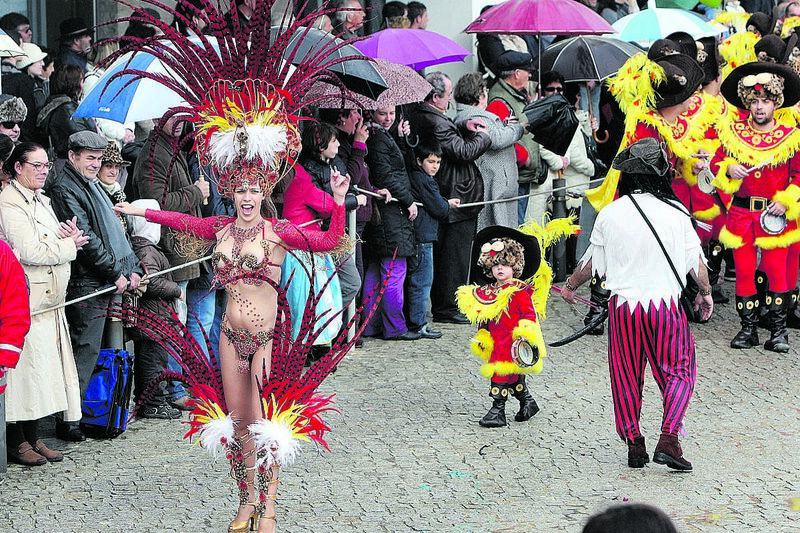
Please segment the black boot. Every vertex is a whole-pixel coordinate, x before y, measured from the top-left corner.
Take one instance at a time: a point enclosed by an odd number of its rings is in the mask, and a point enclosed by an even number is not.
[[[645,439],[642,435],[632,440],[626,440],[628,448],[628,466],[631,468],[643,468],[649,461],[649,456],[646,450]]]
[[[712,299],[715,304],[723,304],[729,302],[729,298],[724,292],[720,284],[721,271],[724,254],[724,248],[720,242],[715,240],[710,240],[709,244],[706,251],[706,255],[708,262],[708,272],[709,282],[712,288]]]
[[[767,302],[769,306],[768,314],[771,334],[770,339],[766,341],[764,346],[766,350],[781,353],[785,353],[789,352],[788,334],[786,326],[788,309],[790,302],[791,291],[781,293],[769,292],[767,295]]]
[[[592,303],[596,304],[599,307],[590,307],[588,312],[584,320],[584,325],[591,323],[595,318],[601,314],[601,311],[607,307],[610,291],[605,288],[605,279],[595,275],[592,279],[590,286],[591,292],[590,298]],[[602,335],[604,331],[604,327],[602,323],[587,332],[590,335]]]
[[[787,327],[793,329],[800,329],[800,308],[798,308],[798,300],[800,291],[796,288],[791,292],[791,299],[787,315]]]
[[[483,427],[502,427],[507,425],[505,411],[505,406],[508,396],[507,384],[492,382],[491,386],[490,397],[494,400],[490,409],[478,423]]]
[[[769,307],[766,301],[769,284],[766,274],[762,271],[756,269],[755,276],[755,282],[757,293],[759,300],[759,307],[758,326],[765,329],[769,329],[770,325],[768,315]]]
[[[758,337],[757,327],[759,314],[759,299],[757,294],[750,296],[736,296],[736,306],[740,319],[742,327],[730,344],[731,348],[741,349],[745,349],[754,347],[760,344]]]
[[[515,421],[520,422],[528,420],[539,412],[539,407],[527,388],[525,375],[518,375],[518,381],[513,385],[512,392],[513,396],[520,402],[520,408],[518,412],[514,417]]]

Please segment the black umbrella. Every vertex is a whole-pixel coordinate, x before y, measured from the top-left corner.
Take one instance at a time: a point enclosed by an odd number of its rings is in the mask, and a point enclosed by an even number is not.
[[[347,58],[347,61],[343,61],[332,64],[326,68],[334,73],[349,90],[375,100],[388,86],[373,62],[354,46],[341,43],[345,42],[326,32],[313,28],[301,27],[291,36],[283,57],[293,64],[306,63],[312,60],[326,63]],[[281,29],[273,26],[270,35],[272,43],[281,35]]]
[[[567,82],[587,82],[587,96],[590,92],[588,85],[588,81],[601,81],[617,72],[622,65],[631,57],[642,50],[633,44],[613,38],[593,36],[579,36],[566,39],[553,44],[546,49],[542,56],[542,68],[546,71],[554,70],[560,73]],[[587,102],[590,120],[595,116],[590,97]],[[602,140],[595,135],[595,139],[599,142],[604,142],[608,140],[608,132]]]
[[[631,57],[637,53],[642,53],[642,49],[630,43],[607,37],[587,36],[577,36],[557,42],[545,49],[542,56],[542,67],[544,71],[554,70],[560,73],[567,82],[588,81],[601,81],[617,72],[622,65]]]
[[[565,156],[579,123],[572,106],[561,94],[556,93],[528,104],[523,111],[529,122],[527,128],[532,134],[535,141],[545,148],[561,156]]]

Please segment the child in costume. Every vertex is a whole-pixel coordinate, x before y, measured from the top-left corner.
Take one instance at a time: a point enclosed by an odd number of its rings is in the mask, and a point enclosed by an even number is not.
[[[501,427],[506,425],[505,405],[509,396],[515,397],[521,406],[514,418],[519,422],[528,420],[540,410],[527,387],[525,374],[541,372],[546,350],[538,319],[544,318],[546,301],[551,283],[551,269],[541,258],[542,243],[551,238],[550,233],[574,233],[577,229],[570,219],[560,219],[543,228],[532,222],[520,227],[523,231],[502,226],[490,226],[479,232],[473,241],[470,280],[473,284],[460,287],[456,294],[459,308],[479,329],[472,342],[472,351],[483,360],[481,374],[491,380],[490,396],[493,400],[492,407],[478,423],[484,427]]]

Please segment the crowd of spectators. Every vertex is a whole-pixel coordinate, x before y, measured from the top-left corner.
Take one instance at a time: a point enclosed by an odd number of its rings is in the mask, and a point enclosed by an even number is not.
[[[344,311],[351,301],[370,310],[378,287],[385,286],[383,298],[365,329],[366,336],[392,340],[438,339],[442,335],[429,322],[468,324],[455,303],[456,288],[468,279],[470,245],[477,230],[490,225],[514,226],[531,219],[538,221],[549,211],[548,196],[558,171],[578,190],[571,207],[578,212],[581,192],[595,171],[586,146],[596,126],[581,109],[581,93],[557,72],[536,73],[537,51],[553,39],[502,35],[478,36],[479,59],[487,73],[469,72],[456,81],[436,70],[425,75],[432,88],[424,101],[401,108],[308,110],[314,121],[305,121],[299,162],[283,185],[280,215],[298,223],[325,224],[333,206],[329,180],[333,173],[349,174],[352,188],[345,207],[355,214],[356,242],[351,252],[322,258],[292,257],[294,276],[284,276],[283,284],[302,275],[310,265],[326,275],[289,289],[295,296],[307,294],[309,286],[329,292],[331,306]],[[0,156],[6,163],[1,176],[5,190],[0,197],[0,228],[29,275],[47,268],[47,305],[35,300],[32,278],[31,310],[86,295],[110,284],[145,308],[174,310],[198,338],[209,333],[212,349],[218,336],[225,295],[213,289],[209,263],[193,264],[140,288],[142,276],[189,262],[172,231],[149,224],[130,224],[115,215],[111,205],[125,200],[156,208],[204,216],[229,214],[232,207],[217,195],[208,169],[202,167],[189,144],[173,155],[185,127],[179,116],[168,120],[156,134],[152,122],[121,124],[73,116],[90,81],[98,74],[86,57],[92,46],[92,28],[78,17],[61,22],[58,51],[37,45],[28,18],[13,12],[0,18],[0,27],[19,43],[26,55],[3,59],[0,104]],[[110,304],[113,294],[94,298],[91,306],[74,305],[42,317],[57,334],[67,332],[71,343],[56,339],[48,356],[59,358],[59,400],[19,416],[9,407],[10,422],[22,424],[14,434],[13,460],[30,465],[53,459],[28,423],[55,413],[59,438],[82,441],[74,399],[85,389],[104,338],[105,321],[96,310]],[[561,92],[578,110],[581,125],[564,157],[540,147],[526,128],[523,108],[537,97]],[[166,368],[181,371],[156,344],[132,333],[135,340],[137,398],[144,384]],[[362,34],[366,11],[359,0],[342,0],[343,10],[319,18],[314,26],[348,39]],[[381,27],[426,29],[429,16],[424,3],[392,1],[384,5]],[[186,406],[186,392],[175,382],[159,389],[140,413],[147,418],[177,418]],[[49,216],[19,242],[6,203],[22,199]],[[635,1],[587,3],[608,20],[639,9]],[[253,14],[253,0],[240,0],[228,24],[245,26]],[[132,21],[123,36],[131,38],[152,35],[156,28]],[[202,29],[201,1],[186,0],[193,8],[183,13]],[[324,351],[346,321],[338,321],[327,335],[320,335],[318,351]],[[290,298],[293,313],[300,319],[302,298]],[[48,251],[46,262],[31,251],[34,244]],[[173,22],[178,31],[189,32],[184,20]]]

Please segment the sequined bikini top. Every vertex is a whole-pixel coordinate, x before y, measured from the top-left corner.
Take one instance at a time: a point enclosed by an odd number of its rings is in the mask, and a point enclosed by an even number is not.
[[[254,254],[238,254],[235,249],[232,259],[222,252],[215,251],[211,258],[214,271],[213,285],[217,287],[223,287],[241,281],[246,284],[253,285],[261,285],[272,272],[272,267],[279,268],[281,266],[270,262],[271,252],[270,243],[265,237],[265,231],[262,225],[262,238],[260,245],[265,253],[260,263]]]

